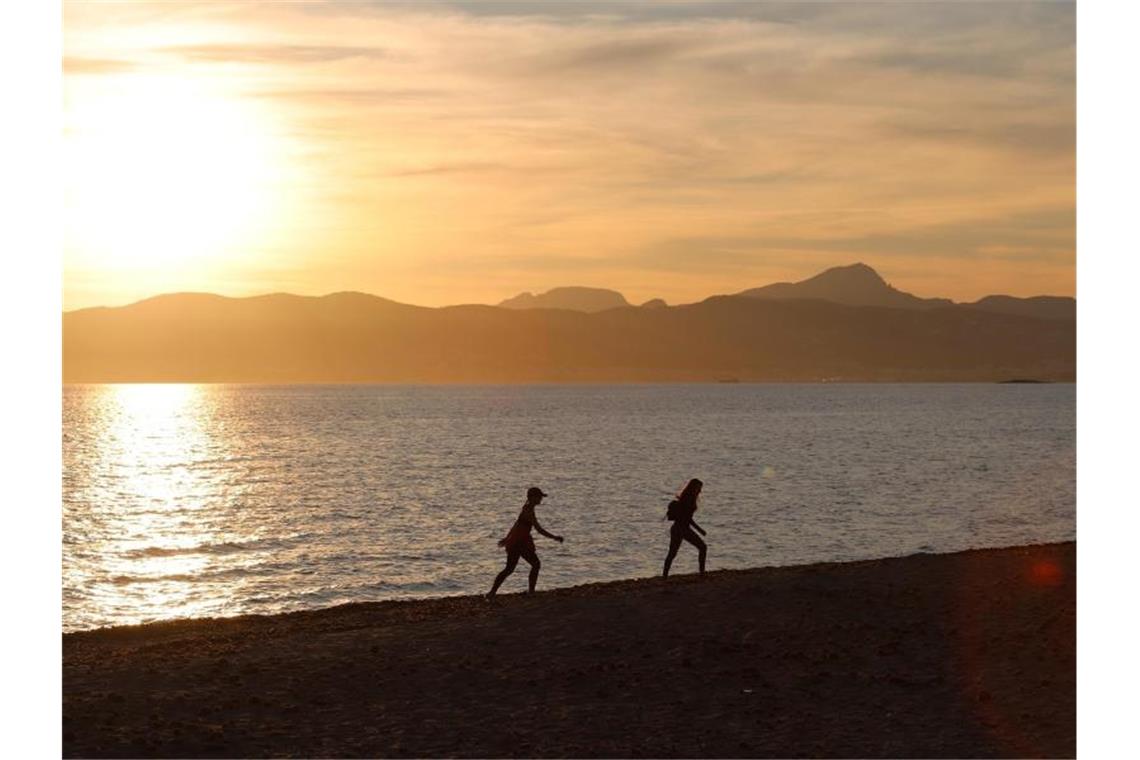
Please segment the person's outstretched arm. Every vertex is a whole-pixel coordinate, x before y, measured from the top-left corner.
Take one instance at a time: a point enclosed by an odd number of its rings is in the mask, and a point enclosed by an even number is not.
[[[706,531],[702,528],[690,517],[690,525],[698,531],[702,536],[707,535]]]
[[[534,528],[542,535],[553,540],[563,543],[563,537],[558,535],[552,534],[545,530],[535,518],[533,524]]]

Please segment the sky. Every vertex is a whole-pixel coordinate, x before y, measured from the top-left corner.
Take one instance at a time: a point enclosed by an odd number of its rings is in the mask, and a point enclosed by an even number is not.
[[[635,303],[659,297],[676,304],[813,274],[862,260],[895,286],[918,295],[968,301],[990,294],[1075,294],[1075,9],[1072,3],[535,3],[531,2],[123,3],[67,2],[64,6],[64,308],[124,304],[164,292],[203,291],[239,296],[281,291],[312,295],[355,289],[414,304],[494,303],[518,293],[571,284],[615,288]]]

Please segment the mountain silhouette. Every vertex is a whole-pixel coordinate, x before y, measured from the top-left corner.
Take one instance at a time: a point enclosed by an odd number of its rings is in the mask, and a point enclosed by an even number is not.
[[[1004,295],[991,295],[965,306],[998,313],[1014,314],[1054,320],[1076,320],[1076,303],[1075,298],[1055,296],[1040,296],[1025,298],[1020,298]]]
[[[500,307],[512,309],[562,309],[590,313],[598,312],[630,305],[623,295],[616,291],[607,289],[573,286],[556,288],[537,295],[526,292],[498,303]]]
[[[805,280],[794,283],[782,282],[743,291],[737,295],[754,298],[779,299],[815,299],[853,306],[879,306],[899,308],[926,309],[947,306],[952,303],[949,299],[937,298],[923,299],[896,289],[889,285],[875,270],[863,263],[856,263],[851,265],[832,268]]]
[[[916,309],[901,317],[899,308],[842,305],[821,300],[780,300],[722,295],[694,304],[645,308],[629,306],[591,313],[553,309],[512,309],[478,305],[431,308],[408,305],[361,293],[340,293],[319,297],[278,294],[248,298],[186,293],[161,296],[122,307],[84,309],[63,314],[63,373],[65,382],[465,382],[472,383],[677,381],[814,381],[828,379],[871,381],[990,381],[1020,378],[1075,380],[1075,322],[1001,313],[963,306]]]

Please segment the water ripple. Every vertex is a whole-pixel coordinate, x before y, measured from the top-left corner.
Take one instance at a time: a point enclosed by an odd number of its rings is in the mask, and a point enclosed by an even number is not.
[[[1075,536],[1075,387],[1070,385],[717,385],[676,386],[67,386],[64,390],[63,616],[66,630],[189,616],[278,612],[352,601],[484,591],[503,561],[495,542],[511,526],[527,486],[537,484],[552,495],[538,510],[542,524],[568,539],[562,546],[538,537],[543,587],[657,574],[669,537],[662,518],[668,496],[692,475],[707,482],[697,519],[709,532],[711,568],[790,564],[1071,539]],[[695,569],[695,555],[685,548],[674,566],[682,573]],[[526,588],[525,566],[507,584],[506,591]]]

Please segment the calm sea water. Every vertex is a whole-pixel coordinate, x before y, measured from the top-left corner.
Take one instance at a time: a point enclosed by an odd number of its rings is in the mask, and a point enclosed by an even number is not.
[[[495,541],[509,529],[532,483],[551,494],[537,512],[545,527],[566,537],[563,546],[536,536],[543,563],[540,588],[657,574],[667,545],[668,523],[662,520],[669,495],[694,476],[706,483],[697,519],[708,531],[710,569],[857,559],[1075,538],[1075,386],[1064,385],[723,385],[427,387],[423,386],[227,386],[149,385],[68,386],[64,388],[63,620],[66,631],[170,618],[280,612],[363,600],[485,592],[504,558]],[[695,550],[683,547],[674,572],[695,571]],[[525,589],[523,565],[502,591]]]

